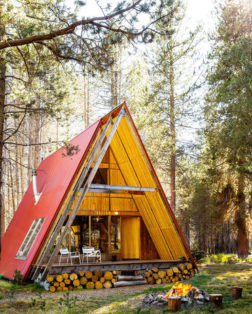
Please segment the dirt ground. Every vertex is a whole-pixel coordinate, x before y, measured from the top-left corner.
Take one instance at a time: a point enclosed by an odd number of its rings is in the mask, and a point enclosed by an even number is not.
[[[88,299],[94,297],[100,297],[98,296],[105,297],[111,295],[116,296],[114,295],[119,295],[121,296],[125,294],[126,295],[137,293],[140,293],[147,289],[151,287],[155,287],[156,288],[164,285],[151,285],[147,284],[145,285],[125,287],[119,287],[115,289],[100,289],[86,290],[86,289],[75,291],[71,291],[71,295],[72,297],[76,296],[79,300]],[[15,299],[18,300],[26,300],[31,299],[38,296],[39,295],[35,292],[28,291],[26,292],[20,291],[22,292],[16,292],[15,295]],[[49,298],[56,299],[62,297],[63,292],[59,293],[56,293],[44,292],[40,295],[45,298]],[[1,303],[4,300],[0,300]]]

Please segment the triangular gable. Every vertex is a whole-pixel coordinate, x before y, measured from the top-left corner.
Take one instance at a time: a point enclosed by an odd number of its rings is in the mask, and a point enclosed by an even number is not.
[[[71,141],[70,144],[78,146],[79,152],[71,156],[62,156],[65,152],[64,148],[61,148],[41,162],[37,172],[38,191],[42,193],[39,202],[35,206],[32,185],[31,183],[19,206],[2,239],[2,248],[0,264],[0,274],[8,278],[13,278],[14,270],[18,269],[24,278],[26,277],[42,243],[50,228],[56,215],[76,173],[82,162],[88,148],[99,128],[101,121],[99,120]],[[31,225],[34,220],[42,217],[46,218],[45,219],[41,229],[25,260],[16,259],[16,255]]]
[[[53,222],[80,166],[87,162],[85,159],[85,152],[90,148],[90,144],[95,135],[101,130],[110,117],[115,121],[122,108],[126,111],[126,115],[122,118],[109,146],[112,151],[118,165],[123,176],[125,184],[132,186],[152,187],[158,190],[155,192],[145,192],[144,195],[131,195],[137,209],[140,213],[159,254],[161,259],[172,260],[176,260],[179,258],[191,259],[196,267],[195,263],[162,188],[126,105],[123,104],[97,122],[73,140],[70,144],[79,145],[80,152],[70,158],[62,158],[62,151],[58,151],[42,162],[38,170],[39,192],[43,184],[42,194],[41,198],[36,206],[34,206],[34,199],[31,185],[29,187],[2,241],[3,257],[0,263],[0,274],[12,278],[15,269],[19,269],[24,277],[26,277]],[[41,230],[25,261],[15,259],[16,254],[33,220],[41,217],[46,217],[45,221]],[[19,239],[13,247],[12,245],[18,235]],[[24,223],[21,217],[29,217]]]

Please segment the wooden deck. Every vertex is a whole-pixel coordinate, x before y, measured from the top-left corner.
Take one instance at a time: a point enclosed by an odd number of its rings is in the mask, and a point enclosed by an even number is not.
[[[89,270],[90,271],[94,271],[99,269],[103,271],[111,271],[115,270],[120,271],[145,271],[152,268],[156,267],[160,269],[167,269],[180,263],[182,261],[159,260],[126,260],[122,261],[110,261],[96,262],[84,263],[80,264],[75,262],[74,264],[69,263],[53,264],[49,272],[54,275],[59,274],[65,272],[69,273],[74,272],[78,272],[82,270],[85,271]]]

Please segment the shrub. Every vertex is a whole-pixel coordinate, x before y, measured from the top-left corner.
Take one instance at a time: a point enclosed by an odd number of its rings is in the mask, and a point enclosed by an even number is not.
[[[211,256],[210,254],[210,259],[211,263],[217,263],[217,255],[216,254],[212,254]]]
[[[197,262],[207,264],[211,262],[210,258],[211,257],[207,256],[202,258]]]
[[[16,269],[15,271],[14,269],[14,280],[13,280],[15,284],[21,284],[22,282],[22,275],[20,271]]]
[[[232,255],[228,257],[228,259],[227,263],[230,264],[235,264],[237,259],[236,255]]]
[[[192,255],[196,262],[199,262],[202,258],[206,257],[206,255],[204,251],[203,250],[195,249],[196,250],[191,250]]]
[[[218,253],[220,254],[217,254],[217,263],[227,263],[228,261],[228,256],[222,253]]]

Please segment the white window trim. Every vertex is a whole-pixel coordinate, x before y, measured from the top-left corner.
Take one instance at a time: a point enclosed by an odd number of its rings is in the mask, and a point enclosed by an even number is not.
[[[27,257],[38,235],[43,225],[45,218],[38,218],[33,221],[22,243],[18,250],[16,257],[16,259],[18,259],[25,260]],[[23,255],[23,251],[24,253],[27,249],[28,247],[29,249],[26,254],[27,255]],[[34,234],[36,234],[35,238],[33,239]],[[27,239],[27,243],[24,245],[24,244],[26,241]],[[22,246],[24,246],[23,249]],[[21,251],[21,247],[22,249]]]

